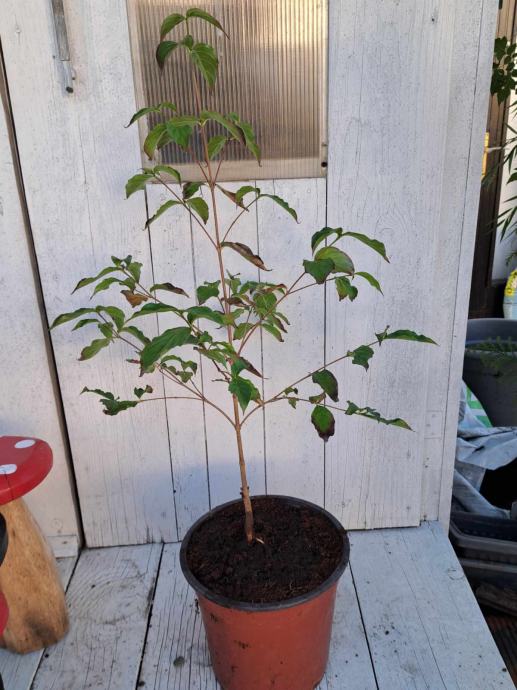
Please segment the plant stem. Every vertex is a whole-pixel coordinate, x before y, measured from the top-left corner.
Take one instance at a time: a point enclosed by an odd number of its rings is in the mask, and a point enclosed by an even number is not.
[[[245,535],[249,545],[255,540],[253,510],[248,486],[244,453],[241,430],[241,424],[237,397],[232,395],[234,418],[233,424],[236,435],[241,483],[241,491],[245,515]],[[201,134],[208,175],[208,184],[210,191],[214,225],[215,243],[218,259],[221,284],[223,293],[224,309],[226,315],[230,315],[231,307],[228,300],[228,295],[220,235],[215,191],[216,181],[213,177],[208,149],[208,144],[204,127],[201,127]],[[194,71],[194,87],[198,110],[202,112],[201,96],[197,77]],[[228,344],[233,345],[233,333],[231,324],[227,324]]]

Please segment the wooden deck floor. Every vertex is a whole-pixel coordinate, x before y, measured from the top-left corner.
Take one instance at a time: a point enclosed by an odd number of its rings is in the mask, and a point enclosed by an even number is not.
[[[439,524],[425,522],[421,527],[351,533],[351,565],[341,583],[338,594],[330,662],[319,690],[362,690],[449,689],[473,690],[512,689],[513,685],[451,547]],[[69,558],[60,562],[71,612],[72,627],[66,639],[51,649],[23,657],[0,651],[0,670],[7,690],[182,690],[219,690],[210,666],[202,625],[193,594],[179,571],[177,544],[152,544],[82,551],[78,561]]]

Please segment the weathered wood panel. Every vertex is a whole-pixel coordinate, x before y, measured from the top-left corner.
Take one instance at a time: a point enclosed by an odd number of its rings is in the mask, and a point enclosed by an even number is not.
[[[67,3],[67,20],[72,59],[76,74],[73,95],[65,93],[56,53],[50,2],[24,3],[9,0],[0,6],[1,36],[34,238],[49,319],[88,302],[88,294],[69,295],[79,276],[92,274],[106,264],[111,254],[132,254],[150,268],[149,242],[142,228],[146,218],[143,194],[124,201],[124,180],[141,166],[137,131],[122,128],[135,109],[125,1],[117,0],[102,6],[102,12],[94,3]],[[110,418],[103,415],[96,396],[78,396],[84,385],[113,390],[126,397],[138,381],[138,375],[125,364],[123,349],[111,348],[79,366],[76,360],[84,341],[84,332],[73,333],[63,327],[52,334],[70,439],[87,543],[91,546],[177,539],[164,405],[142,406],[133,414]]]
[[[162,545],[143,545],[135,547],[118,547],[85,551],[81,555],[67,594],[70,611],[71,628],[65,639],[46,651],[31,690],[129,690],[136,687],[138,673],[148,622],[149,613],[162,550]]]
[[[266,199],[257,208],[260,255],[271,272],[262,275],[264,280],[292,285],[303,271],[303,259],[311,259],[310,240],[313,233],[325,225],[325,203],[326,183],[325,179],[304,179],[300,180],[281,180],[259,185],[263,192],[277,195],[286,200],[298,213],[299,225],[278,205]],[[311,407],[301,402],[294,411],[286,401],[265,407],[265,428],[268,493],[291,494],[324,505],[324,447],[310,421]],[[303,290],[286,299],[279,309],[290,321],[284,343],[277,342],[269,333],[263,333],[264,396],[268,399],[324,363],[325,314],[324,309],[324,288],[317,286]],[[316,390],[310,382],[304,384],[304,392]],[[306,277],[299,285],[310,284],[313,280]]]
[[[480,33],[479,19],[483,3],[409,2],[353,2],[330,2],[328,223],[375,235],[387,244],[390,266],[363,247],[351,247],[358,268],[369,270],[380,278],[386,298],[365,288],[352,305],[339,304],[332,290],[327,293],[327,361],[346,348],[369,342],[387,325],[424,332],[440,340],[444,325],[453,319],[456,289],[449,277],[451,270],[456,277],[461,255],[461,244],[456,244],[449,263],[434,261],[435,251],[443,251],[442,241],[446,236],[461,237],[463,216],[443,218],[442,205],[455,212],[465,203],[466,172],[447,151],[451,131],[470,131],[474,145],[483,146],[479,130],[470,130],[473,113],[479,119],[485,105],[472,97],[477,88],[485,88],[490,64],[485,54],[492,47],[491,23],[485,22]],[[441,343],[439,366],[431,347],[410,343],[385,343],[372,361],[370,373],[346,363],[339,369],[343,395],[360,405],[371,404],[387,416],[403,416],[417,433],[379,427],[355,418],[337,425],[336,439],[327,446],[326,505],[351,528],[417,524],[425,510],[421,506],[426,424],[437,426],[433,414],[443,415],[449,382],[457,372],[449,373],[450,343]],[[451,301],[443,312],[437,309],[432,298],[445,281]],[[463,138],[455,154],[468,159],[472,140]],[[427,445],[430,466],[441,460],[440,447]],[[428,378],[441,394],[428,403]],[[462,99],[453,91],[461,74],[465,82]],[[473,237],[475,223],[470,219],[462,232]],[[461,67],[466,55],[470,56],[468,78]],[[424,494],[436,491],[436,473]],[[482,41],[482,52],[478,68],[472,67]],[[460,189],[454,203],[450,198],[450,188]],[[456,12],[469,17],[466,23],[456,20]],[[433,514],[438,511],[435,492]]]
[[[435,690],[510,689],[513,685],[456,556],[440,525],[436,523],[423,523],[420,528],[385,530],[351,533],[351,566],[366,632],[380,690],[429,689]]]
[[[212,672],[201,616],[196,606],[194,592],[187,584],[180,570],[178,545],[165,545],[163,554],[139,681],[142,686],[156,690],[221,690]],[[376,686],[367,644],[351,576],[349,570],[345,575],[338,590],[329,665],[324,678],[317,690],[341,690],[345,687],[355,690],[375,690]]]
[[[5,687],[9,690],[29,690],[31,686],[45,650],[39,651],[24,655],[15,654],[4,649],[0,650],[0,671]],[[77,560],[75,557],[58,559],[58,566],[63,584],[66,590],[70,580]]]
[[[17,171],[11,150],[9,112],[2,65],[0,66],[0,177],[0,288],[2,295],[0,364],[3,394],[0,398],[0,435],[25,435],[43,438],[51,445],[53,453],[53,470],[47,480],[27,496],[27,502],[46,536],[74,538],[79,533],[76,517],[57,390],[53,376],[53,365],[44,332],[44,307],[37,292],[29,242],[17,180]],[[59,501],[51,500],[59,495]]]

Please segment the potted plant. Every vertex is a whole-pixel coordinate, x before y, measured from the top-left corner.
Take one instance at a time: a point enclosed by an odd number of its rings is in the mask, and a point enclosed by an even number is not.
[[[200,77],[212,88],[217,78],[218,60],[214,47],[195,40],[195,22],[204,21],[223,32],[218,20],[203,10],[193,8],[164,18],[156,58],[161,68],[173,51],[185,50],[191,62],[189,78],[197,104],[196,113],[183,113],[178,103],[167,102],[141,109],[131,119],[130,124],[151,113],[164,116],[149,132],[142,147],[151,161],[159,148],[172,143],[190,154],[199,171],[199,181],[186,180],[170,165],[157,165],[143,169],[127,181],[126,192],[128,198],[151,182],[161,184],[170,196],[146,222],[147,228],[172,206],[182,207],[211,248],[220,279],[198,284],[195,301],[173,282],[144,286],[141,281],[141,264],[131,258],[112,257],[112,263],[93,276],[80,280],[75,290],[94,285],[93,295],[116,286],[128,301],[127,313],[118,306],[104,305],[86,307],[58,316],[52,327],[75,320],[74,329],[93,326],[101,334],[82,350],[80,360],[87,360],[116,341],[124,341],[136,352],[130,361],[142,376],[157,371],[175,384],[178,398],[187,397],[214,408],[234,431],[241,483],[241,498],[212,510],[191,527],[181,546],[181,564],[186,578],[196,591],[205,624],[215,674],[225,690],[312,690],[322,678],[327,661],[336,585],[348,562],[349,546],[346,532],[334,517],[319,507],[296,498],[280,496],[249,496],[242,429],[256,412],[272,404],[311,405],[311,422],[324,442],[334,434],[334,412],[367,417],[377,422],[410,429],[402,418],[387,419],[371,407],[350,402],[338,407],[338,383],[330,367],[346,358],[367,370],[375,348],[392,339],[433,343],[431,339],[409,330],[383,330],[326,365],[295,377],[293,383],[264,400],[257,385],[263,375],[256,362],[247,360],[247,344],[261,333],[282,341],[290,326],[282,310],[285,300],[299,291],[331,284],[341,300],[354,300],[358,293],[356,278],[381,291],[376,277],[356,269],[349,254],[340,246],[345,242],[361,241],[388,261],[383,243],[360,233],[327,227],[314,231],[311,241],[311,252],[291,286],[260,280],[246,280],[225,270],[225,257],[233,252],[268,274],[263,260],[236,236],[238,219],[256,203],[276,203],[296,220],[296,212],[286,201],[248,184],[231,192],[217,180],[226,147],[242,145],[260,162],[260,151],[251,125],[234,113],[224,114],[206,109],[201,101]],[[140,384],[130,400],[99,389],[83,389],[99,396],[106,415],[114,415],[154,398],[151,386]],[[211,367],[222,391],[230,395],[232,414],[228,414],[215,399],[207,397],[199,381],[199,360]],[[140,330],[145,316],[164,312],[175,315],[178,324],[152,338]],[[227,195],[236,206],[236,218],[224,228],[217,218],[218,195]]]

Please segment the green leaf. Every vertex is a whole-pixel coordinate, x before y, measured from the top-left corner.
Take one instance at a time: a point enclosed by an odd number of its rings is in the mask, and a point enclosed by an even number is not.
[[[125,320],[125,315],[123,311],[117,307],[111,306],[103,306],[98,308],[98,311],[103,311],[107,313],[113,321],[118,329],[120,329],[124,326]]]
[[[142,331],[134,326],[130,325],[121,329],[121,332],[126,332],[132,335],[145,345],[149,343],[150,339],[144,335]]]
[[[127,269],[132,276],[136,282],[139,282],[141,274],[142,263],[134,261],[132,261],[127,265]]]
[[[159,175],[159,173],[163,172],[167,174],[176,179],[179,184],[181,181],[181,176],[179,171],[168,165],[158,165],[153,168],[153,172],[155,175]]]
[[[366,280],[370,285],[376,289],[382,294],[383,294],[380,284],[376,278],[369,273],[363,271],[359,271],[354,274],[357,276],[359,276]]]
[[[189,323],[191,323],[196,320],[203,318],[207,319],[216,323],[219,325],[223,325],[223,315],[219,312],[217,312],[205,306],[195,306],[189,308],[185,310]]]
[[[228,389],[232,395],[235,395],[243,412],[245,411],[251,400],[260,400],[260,395],[259,391],[256,387],[250,380],[237,376],[231,379]]]
[[[313,410],[311,416],[311,420],[319,435],[326,443],[330,437],[334,435],[335,431],[335,421],[332,412],[327,408],[318,404]]]
[[[349,236],[354,238],[360,241],[375,251],[383,257],[383,259],[389,263],[389,260],[386,253],[385,245],[381,242],[375,239],[373,239],[363,234],[349,231],[343,233],[343,236]]]
[[[230,190],[223,188],[221,185],[217,184],[217,188],[234,203],[241,208],[245,210],[247,210],[246,206],[238,199],[236,193]]]
[[[185,200],[190,198],[195,195],[203,184],[202,182],[186,182],[183,186],[183,199]]]
[[[178,47],[178,42],[168,40],[160,42],[157,48],[156,53],[156,59],[160,68],[163,69],[165,62],[166,58]]]
[[[83,319],[77,322],[75,326],[74,326],[72,330],[74,331],[85,326],[86,325],[93,323],[100,323],[98,319],[90,318],[86,318],[88,319]]]
[[[171,305],[162,304],[160,303],[151,302],[146,304],[138,311],[133,314],[130,318],[130,321],[138,317],[153,314],[165,312],[173,312],[177,314],[181,312],[179,309]]]
[[[269,198],[271,199],[291,215],[295,221],[298,221],[297,213],[294,209],[290,207],[288,203],[277,195],[265,194],[260,193],[259,198]]]
[[[126,128],[132,125],[136,121],[147,114],[161,112],[163,108],[167,108],[173,111],[176,111],[176,106],[169,102],[163,102],[156,106],[151,106],[142,108],[135,113],[132,117]]]
[[[347,401],[348,406],[344,414],[351,415],[356,415],[365,417],[386,425],[392,425],[411,430],[411,427],[402,418],[395,418],[391,419],[383,418],[378,411],[370,407],[365,407],[361,408],[351,401]]]
[[[260,189],[256,187],[249,185],[244,185],[237,190],[235,194],[236,198],[236,203],[240,205],[244,196],[250,193],[254,193],[257,199],[260,195]]]
[[[187,148],[189,144],[189,141],[193,131],[193,127],[198,124],[198,119],[193,116],[178,116],[170,119],[165,123],[165,127],[170,139],[183,148]]]
[[[109,338],[103,338],[94,340],[87,346],[82,350],[79,359],[81,361],[87,360],[93,357],[102,349],[108,346],[111,342]]]
[[[141,388],[135,387],[134,390],[134,394],[137,398],[141,399],[144,394],[153,392],[153,388],[149,385],[145,385],[147,386],[145,388]]]
[[[206,301],[212,297],[216,297],[219,295],[219,291],[220,281],[213,282],[206,282],[201,286],[198,287],[196,291],[198,301],[200,305],[204,304]]]
[[[113,277],[109,277],[102,280],[96,285],[94,290],[92,294],[92,297],[99,292],[106,290],[114,283],[120,284],[121,281],[117,278]]]
[[[238,324],[235,329],[234,334],[234,340],[241,340],[253,327],[252,323],[243,322],[245,323]]]
[[[116,266],[111,266],[103,269],[95,276],[91,277],[84,278],[79,281],[72,292],[73,295],[77,290],[82,288],[94,282],[100,278],[110,273],[121,270]]]
[[[325,394],[327,394],[334,402],[338,402],[338,383],[333,373],[325,369],[323,369],[313,373],[312,377],[312,381],[321,387]]]
[[[336,247],[332,246],[326,246],[328,247],[323,247],[317,251],[314,257],[316,261],[325,260],[330,260],[333,264],[332,272],[337,272],[350,274],[354,274],[354,266],[352,261],[348,255]]]
[[[153,127],[147,135],[143,147],[144,151],[150,160],[152,159],[156,150],[163,139],[167,134],[166,126],[164,123],[160,123]],[[142,173],[151,177],[153,177],[152,173]],[[127,184],[126,186],[126,195],[127,193]]]
[[[172,14],[167,16],[163,21],[161,25],[160,32],[160,40],[164,40],[163,39],[167,33],[168,33],[175,27],[184,21],[185,21],[185,17],[181,14],[177,13]]]
[[[215,51],[213,47],[207,44],[199,42],[195,44],[190,51],[190,55],[193,63],[198,68],[210,88],[214,85],[217,75],[218,67],[218,59]]]
[[[186,344],[195,344],[197,341],[188,327],[175,327],[177,328],[168,329],[158,336],[152,339],[143,349],[140,354],[141,358],[142,368],[147,369],[153,365],[160,358],[173,348],[182,346]]]
[[[348,297],[352,302],[356,298],[358,293],[358,289],[354,286],[353,286],[348,278],[341,276],[335,279],[336,288],[338,295],[340,301]]]
[[[264,322],[261,324],[261,328],[272,335],[280,342],[284,342],[281,331],[275,326],[270,323]]]
[[[206,11],[196,8],[190,8],[186,13],[186,18],[200,18],[214,26],[220,30],[228,37],[222,26],[218,20]]]
[[[165,283],[158,283],[151,286],[150,289],[151,292],[158,290],[168,291],[169,292],[185,296],[186,297],[190,297],[183,289],[176,286],[169,282]]]
[[[227,241],[221,243],[221,247],[230,248],[237,252],[239,254],[245,259],[262,270],[267,271],[271,270],[266,268],[262,260],[258,255],[254,254],[252,250],[246,245],[242,243],[238,242],[231,242]]]
[[[255,134],[252,127],[250,123],[244,121],[238,120],[237,124],[240,128],[244,134],[246,148],[248,149],[259,163],[260,165],[261,157],[261,151],[256,141]],[[294,210],[290,209],[290,213]]]
[[[138,173],[132,177],[128,180],[125,186],[126,198],[128,198],[134,193],[145,188],[146,184],[149,180],[153,178],[153,173]]]
[[[321,243],[330,236],[334,235],[338,238],[342,237],[343,232],[342,228],[337,228],[325,227],[313,234],[311,241],[311,248],[313,253]]]
[[[325,397],[326,397],[324,392],[321,392],[320,394],[309,396],[309,402],[313,404],[318,404],[322,403],[325,399]]]
[[[246,370],[262,379],[262,374],[256,368],[253,364],[243,357],[241,356],[232,363],[231,370],[233,376],[237,376],[241,371]]]
[[[416,332],[409,330],[402,329],[391,332],[387,332],[384,339],[389,339],[404,340],[413,341],[432,344],[438,344],[433,340],[425,335],[417,334]]]
[[[181,201],[172,200],[168,200],[158,208],[154,215],[149,218],[148,219],[145,224],[145,228],[147,228],[155,221],[164,213],[170,208],[177,205],[182,205]]]
[[[196,197],[191,199],[187,199],[186,203],[193,211],[199,215],[205,224],[207,223],[209,216],[209,211],[208,206],[206,202],[202,197]]]
[[[64,313],[56,317],[51,326],[50,325],[50,330],[58,326],[87,314],[96,313],[96,309],[90,308],[81,308],[74,311],[75,312]]]
[[[228,140],[224,135],[214,135],[208,142],[208,154],[210,159],[215,158],[222,150],[226,144]]]
[[[207,120],[212,120],[223,126],[232,136],[235,139],[245,144],[244,136],[242,132],[232,121],[215,111],[203,111],[200,116],[201,124],[204,125]]]
[[[374,356],[374,350],[370,346],[362,345],[347,353],[347,355],[352,357],[352,363],[362,366],[368,371],[369,365],[369,360]]]
[[[303,260],[303,266],[306,272],[313,277],[318,284],[323,284],[334,268],[334,263],[329,259],[315,261]]]

